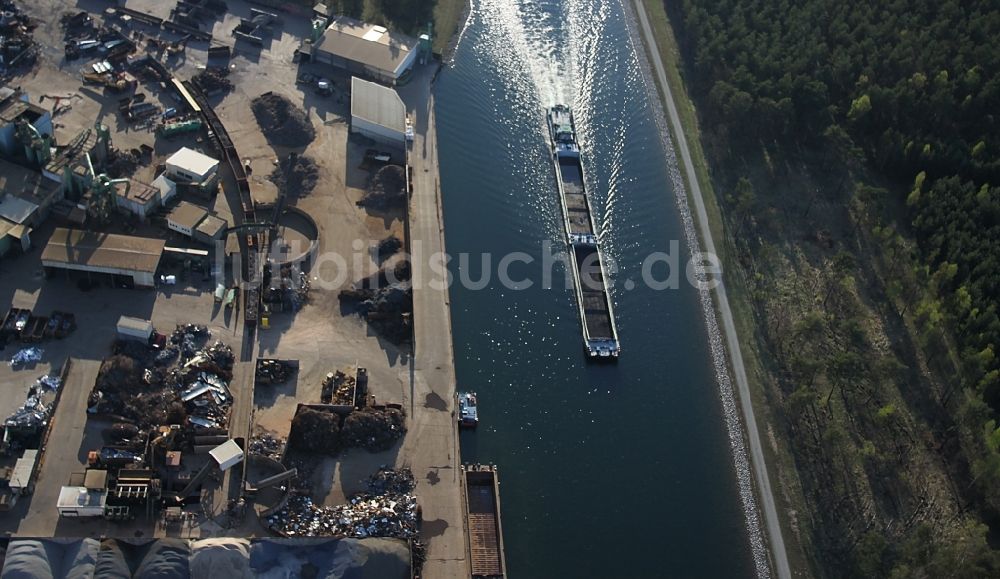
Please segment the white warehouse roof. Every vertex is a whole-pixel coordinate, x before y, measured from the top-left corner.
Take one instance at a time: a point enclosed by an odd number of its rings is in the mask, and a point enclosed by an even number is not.
[[[353,118],[360,118],[372,123],[400,133],[404,135],[406,127],[405,106],[396,91],[387,87],[352,76],[351,103],[351,113]]]
[[[205,175],[209,173],[217,167],[219,161],[192,149],[184,147],[167,159],[166,164],[170,166],[174,166],[197,175]]]
[[[209,452],[211,456],[218,464],[220,470],[224,471],[241,462],[244,457],[243,451],[234,439],[229,439],[228,441],[216,447]]]

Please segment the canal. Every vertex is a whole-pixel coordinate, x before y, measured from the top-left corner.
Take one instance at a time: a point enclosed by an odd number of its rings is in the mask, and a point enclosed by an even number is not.
[[[475,0],[452,63],[439,75],[435,90],[441,185],[451,275],[456,279],[450,290],[458,389],[479,392],[481,424],[476,432],[462,434],[463,460],[498,464],[507,561],[511,578],[594,577],[752,577],[754,568],[698,292],[680,272],[677,289],[654,289],[643,281],[643,264],[653,252],[675,255],[682,270],[690,256],[636,49],[621,0]],[[605,256],[616,266],[612,294],[623,354],[613,366],[587,363],[583,355],[580,323],[566,271],[556,259],[550,283],[545,283],[545,254],[563,255],[566,249],[558,195],[548,150],[544,108],[561,101],[571,105],[576,114],[590,194]],[[648,270],[660,282],[670,274],[665,257]],[[504,283],[502,269],[519,284]]]

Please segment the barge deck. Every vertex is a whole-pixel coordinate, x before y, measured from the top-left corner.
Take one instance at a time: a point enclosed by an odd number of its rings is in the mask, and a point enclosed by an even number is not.
[[[584,171],[572,113],[566,105],[557,105],[549,109],[547,117],[551,140],[553,160],[570,252],[585,349],[590,359],[618,359],[620,348],[602,255],[589,197],[585,187]]]
[[[463,465],[463,485],[465,490],[471,570],[471,578],[476,579],[503,579],[507,577],[502,534],[499,497],[499,485],[496,466],[490,465],[480,465]]]

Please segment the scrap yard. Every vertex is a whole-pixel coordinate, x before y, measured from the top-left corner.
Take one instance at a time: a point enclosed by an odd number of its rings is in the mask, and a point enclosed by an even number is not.
[[[368,551],[392,558],[393,577],[470,577],[471,572],[457,437],[458,424],[448,318],[431,322],[427,314],[446,306],[446,294],[411,287],[410,243],[440,229],[439,215],[410,209],[436,194],[414,171],[436,176],[436,160],[411,153],[428,136],[412,127],[416,116],[430,116],[427,101],[436,64],[428,43],[317,10],[281,11],[283,4],[214,0],[91,2],[4,2],[0,50],[0,322],[0,383],[5,386],[0,482],[0,548],[8,564],[29,565],[34,575],[52,572],[42,554],[73,548],[100,559],[110,552],[134,562],[172,551],[193,574],[198,552],[229,548],[262,555],[228,563],[257,573],[316,560],[292,539],[314,538],[345,545],[321,550],[343,569],[368,569]],[[364,83],[351,76],[364,68],[339,64],[333,55],[361,41],[391,56],[392,73],[374,70]],[[380,94],[386,106],[356,121],[351,104],[354,85]],[[431,348],[419,329],[420,320],[444,325]],[[431,401],[427,388],[438,389],[444,406]]]

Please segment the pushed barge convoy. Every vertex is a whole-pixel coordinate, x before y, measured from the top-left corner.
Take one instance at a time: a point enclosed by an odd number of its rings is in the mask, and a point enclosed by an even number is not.
[[[472,579],[507,579],[500,513],[499,486],[496,466],[476,464],[474,465],[462,465],[463,477],[462,481],[465,493],[468,536],[468,546],[470,554],[471,574]]]
[[[552,144],[552,153],[570,251],[570,256],[583,331],[584,345],[589,358],[617,360],[620,349],[605,272],[589,198],[584,185],[584,176],[572,113],[566,105],[556,105],[548,111],[548,122]]]

